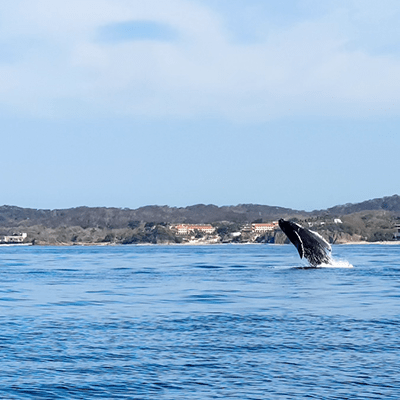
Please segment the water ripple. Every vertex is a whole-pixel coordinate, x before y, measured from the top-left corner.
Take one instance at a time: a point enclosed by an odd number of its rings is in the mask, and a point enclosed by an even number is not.
[[[354,268],[295,269],[300,265],[290,246],[214,246],[198,248],[121,246],[112,248],[31,248],[3,250],[0,284],[0,354],[2,362],[0,373],[0,398],[11,399],[256,399],[291,399],[296,398],[325,399],[397,399],[399,391],[400,311],[398,296],[400,268],[397,246],[340,247],[334,247],[335,254],[352,264]]]

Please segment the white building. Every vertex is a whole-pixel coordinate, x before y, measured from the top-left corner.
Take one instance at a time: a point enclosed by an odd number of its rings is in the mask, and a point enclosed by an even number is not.
[[[396,224],[396,227],[397,231],[394,235],[394,239],[396,240],[400,240],[400,224]]]
[[[19,234],[15,234],[8,236],[1,236],[0,238],[0,242],[3,243],[22,243],[27,236],[27,233],[23,233]]]
[[[189,233],[192,232],[198,231],[203,233],[210,234],[214,232],[215,228],[210,225],[204,224],[180,224],[182,225],[178,225],[171,227],[176,230],[178,234],[184,235]]]
[[[275,230],[278,226],[278,222],[275,221],[271,223],[253,223],[252,226],[252,231],[258,233],[262,233],[271,232]]]

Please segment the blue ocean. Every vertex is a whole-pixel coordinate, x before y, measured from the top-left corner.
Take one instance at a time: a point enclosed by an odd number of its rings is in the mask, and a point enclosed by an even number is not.
[[[400,245],[333,245],[334,265],[308,270],[292,245],[230,245],[190,246],[169,246],[45,247],[0,247],[0,399],[352,399],[400,399]]]

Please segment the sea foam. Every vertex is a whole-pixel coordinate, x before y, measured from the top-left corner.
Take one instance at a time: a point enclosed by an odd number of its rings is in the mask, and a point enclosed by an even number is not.
[[[337,260],[331,259],[331,262],[329,263],[324,263],[318,266],[321,268],[354,268],[354,266],[347,261],[345,260]]]

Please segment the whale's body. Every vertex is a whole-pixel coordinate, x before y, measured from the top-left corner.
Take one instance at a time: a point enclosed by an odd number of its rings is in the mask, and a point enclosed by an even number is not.
[[[315,267],[322,264],[327,264],[331,263],[331,256],[330,258],[331,247],[329,243],[321,236],[317,233],[303,227],[294,222],[281,219],[279,221],[279,225],[281,229],[286,235],[290,241],[296,247],[301,258],[306,258],[311,266]]]

